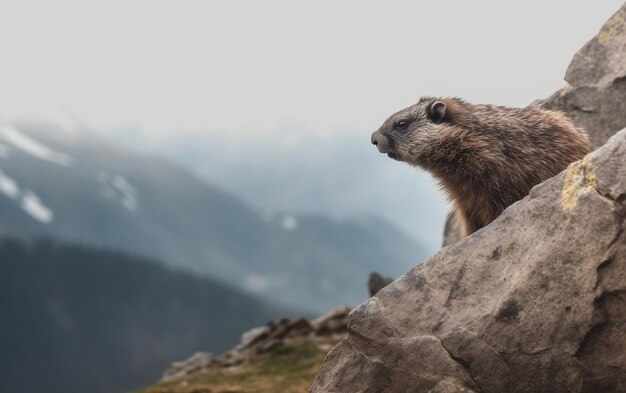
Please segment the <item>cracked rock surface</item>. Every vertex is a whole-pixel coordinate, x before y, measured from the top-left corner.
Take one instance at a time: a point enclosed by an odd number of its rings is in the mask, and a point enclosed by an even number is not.
[[[626,140],[626,129],[615,135],[602,147],[557,176],[533,188],[529,196],[508,208],[496,221],[467,238],[444,249],[427,261],[409,271],[352,312],[348,324],[349,335],[329,353],[312,387],[311,392],[447,392],[626,392]]]

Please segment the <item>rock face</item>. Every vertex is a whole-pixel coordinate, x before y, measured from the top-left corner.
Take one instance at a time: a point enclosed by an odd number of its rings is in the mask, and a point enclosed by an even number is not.
[[[327,351],[346,335],[347,318],[350,311],[349,307],[338,307],[314,320],[308,320],[304,318],[284,319],[275,320],[262,327],[255,328],[243,334],[240,345],[217,357],[205,352],[200,352],[183,361],[173,363],[163,376],[161,382],[174,381],[213,370],[224,370],[247,365],[254,361],[259,356],[281,345],[295,345],[305,343],[311,343]]]
[[[329,353],[312,388],[314,392],[626,392],[626,173],[626,133],[624,129],[604,146],[581,161],[574,163],[563,173],[534,188],[528,197],[508,208],[496,221],[467,238],[444,249],[427,261],[408,272],[351,313],[348,324],[349,335]]]
[[[614,134],[626,126],[626,4],[607,21],[598,34],[583,47],[573,58],[566,72],[565,79],[568,84],[545,100],[538,100],[533,105],[563,112],[578,126],[586,130],[594,148],[601,146]],[[443,247],[461,239],[460,225],[449,215],[445,226]]]
[[[565,79],[569,84],[557,92],[552,96],[539,104],[545,108],[563,111],[579,126],[588,131],[593,146],[598,147],[604,144],[609,137],[626,126],[626,112],[624,108],[626,101],[626,4],[616,14],[607,21],[598,34],[581,49],[574,57],[566,72]]]

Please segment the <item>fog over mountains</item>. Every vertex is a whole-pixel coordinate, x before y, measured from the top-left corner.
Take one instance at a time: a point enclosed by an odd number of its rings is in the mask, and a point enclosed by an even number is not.
[[[351,131],[322,133],[313,131],[304,126],[293,124],[282,127],[270,134],[257,133],[241,134],[210,132],[205,133],[183,132],[160,135],[146,135],[134,127],[109,130],[105,133],[121,143],[141,151],[156,152],[186,165],[204,178],[268,212],[284,209],[305,213],[319,213],[338,218],[373,215],[381,217],[397,226],[432,253],[439,249],[442,240],[443,226],[448,209],[445,197],[429,174],[416,168],[394,161],[379,153],[370,143],[370,131],[357,132]]]
[[[153,258],[175,268],[214,278],[252,293],[270,302],[313,312],[322,312],[339,304],[355,305],[366,297],[365,283],[369,272],[375,270],[388,275],[399,275],[428,256],[428,250],[381,217],[385,207],[357,216],[338,218],[325,214],[263,208],[258,204],[250,204],[195,175],[188,170],[156,155],[138,154],[108,142],[94,134],[80,129],[74,131],[44,123],[3,121],[0,130],[0,228],[27,237],[46,236],[74,243],[122,250]],[[258,172],[245,176],[232,172],[235,184],[251,182]],[[321,191],[308,194],[308,200],[313,201],[326,194]],[[290,188],[285,186],[273,194],[290,193]],[[271,194],[265,193],[265,198],[271,201]],[[348,189],[355,187],[346,183]]]

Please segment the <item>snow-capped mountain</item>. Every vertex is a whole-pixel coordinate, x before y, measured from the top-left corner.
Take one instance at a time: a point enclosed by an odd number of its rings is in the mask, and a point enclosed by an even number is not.
[[[392,275],[400,274],[426,257],[421,248],[393,226],[375,217],[337,221],[321,215],[300,215],[292,213],[257,209],[208,183],[182,167],[156,156],[141,155],[113,145],[87,131],[67,133],[49,124],[0,121],[0,227],[29,236],[49,236],[68,241],[121,250],[156,258],[177,268],[217,278],[276,302],[314,311],[322,311],[339,303],[356,304],[365,298],[367,274],[373,270]]]

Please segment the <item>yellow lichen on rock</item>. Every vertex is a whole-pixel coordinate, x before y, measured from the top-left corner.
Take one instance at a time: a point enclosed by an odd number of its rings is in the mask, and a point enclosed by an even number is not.
[[[605,25],[597,35],[597,39],[600,44],[605,45],[615,36],[618,31],[620,26],[624,24],[621,13],[618,13],[612,17]]]
[[[561,197],[562,203],[565,209],[570,210],[574,208],[577,204],[578,199],[583,192],[590,190],[596,190],[597,186],[596,174],[593,168],[589,163],[588,156],[585,156],[582,160],[572,163],[568,166],[563,185]]]

